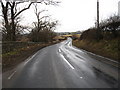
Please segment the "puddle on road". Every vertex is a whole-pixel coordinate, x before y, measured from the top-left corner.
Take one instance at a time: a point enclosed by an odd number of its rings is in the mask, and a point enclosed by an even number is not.
[[[96,78],[101,79],[104,81],[113,88],[118,88],[118,80],[117,80],[111,76],[110,76],[107,74],[98,69],[94,67],[93,66],[93,70],[96,76]]]

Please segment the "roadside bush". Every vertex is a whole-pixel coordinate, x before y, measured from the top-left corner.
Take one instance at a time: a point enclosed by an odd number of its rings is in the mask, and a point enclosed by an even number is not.
[[[93,29],[89,29],[83,32],[80,38],[80,40],[84,40],[82,39],[87,40],[96,40],[97,34],[96,29],[94,27]]]
[[[83,32],[80,38],[80,40],[84,40],[82,39],[89,40],[97,40],[97,38],[100,40],[104,39],[105,40],[109,40],[117,38],[120,38],[120,17],[115,15],[111,17],[110,17],[107,19],[101,22],[100,25],[99,30],[96,29],[98,28],[92,28],[87,30]]]

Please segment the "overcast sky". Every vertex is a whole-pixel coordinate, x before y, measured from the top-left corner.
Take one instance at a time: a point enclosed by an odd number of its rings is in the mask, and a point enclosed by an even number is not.
[[[57,28],[56,31],[59,32],[71,32],[81,30],[79,31],[85,30],[89,28],[94,26],[95,25],[97,6],[96,4],[97,0],[61,0],[61,4],[60,2],[59,6],[49,6],[41,5],[39,6],[40,10],[44,9],[48,9],[49,10],[48,12],[44,12],[44,14],[48,14],[49,12],[49,15],[53,15],[51,17],[54,19],[58,20],[60,24]],[[100,4],[100,20],[104,19],[116,13],[117,15],[118,11],[118,1],[120,1],[120,0],[99,0]],[[31,8],[23,13],[22,17],[24,17],[21,23],[21,24],[26,25],[32,26],[32,22],[36,20],[36,16],[35,18],[33,7],[31,7]]]

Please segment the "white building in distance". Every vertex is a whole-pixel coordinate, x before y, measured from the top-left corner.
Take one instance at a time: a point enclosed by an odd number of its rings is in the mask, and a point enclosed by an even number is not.
[[[118,3],[118,14],[120,17],[120,0]]]

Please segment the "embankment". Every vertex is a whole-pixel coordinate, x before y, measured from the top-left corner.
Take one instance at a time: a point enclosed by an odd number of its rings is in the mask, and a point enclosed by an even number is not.
[[[105,41],[107,40],[102,40],[98,42],[94,41],[84,40],[77,40],[73,41],[73,45],[77,47],[88,51],[102,56],[115,60],[118,60],[116,61],[120,60],[120,58],[119,53],[120,53],[119,49],[119,45],[120,41],[117,39],[112,39],[114,40],[109,40]]]

